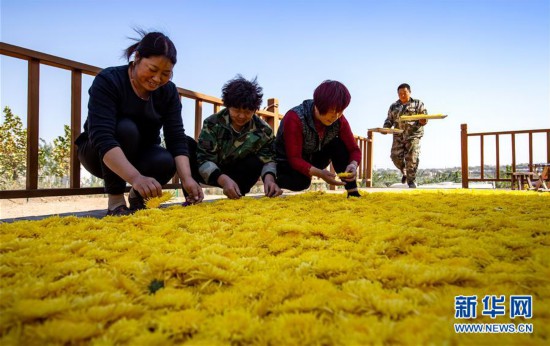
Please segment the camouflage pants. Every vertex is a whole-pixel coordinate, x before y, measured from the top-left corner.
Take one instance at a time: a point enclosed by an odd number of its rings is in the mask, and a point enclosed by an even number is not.
[[[406,171],[407,183],[415,182],[416,174],[419,162],[420,148],[420,138],[412,138],[408,139],[401,136],[394,136],[390,156],[395,166],[403,173]]]

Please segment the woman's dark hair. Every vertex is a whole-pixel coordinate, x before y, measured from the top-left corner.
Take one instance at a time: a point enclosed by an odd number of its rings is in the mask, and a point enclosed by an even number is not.
[[[403,83],[399,85],[397,89],[398,92],[400,90],[398,89],[405,88],[406,88],[410,93],[411,89],[409,85],[410,84],[404,83]]]
[[[124,54],[128,61],[135,52],[137,52],[141,58],[148,58],[152,56],[163,56],[167,58],[175,65],[177,61],[177,51],[172,41],[167,36],[160,32],[150,32],[148,33],[141,29],[133,29],[140,35],[141,39],[131,38],[131,39],[137,42],[125,49]]]
[[[263,88],[257,84],[257,77],[250,81],[247,80],[239,74],[234,78],[228,81],[222,88],[222,97],[223,103],[226,108],[232,107],[240,109],[246,109],[256,111],[260,108],[262,101],[263,94],[262,92]]]
[[[325,114],[333,109],[338,113],[343,111],[349,104],[351,100],[351,96],[347,88],[341,83],[337,81],[325,80],[315,90],[313,96],[314,104],[317,108],[320,114]]]

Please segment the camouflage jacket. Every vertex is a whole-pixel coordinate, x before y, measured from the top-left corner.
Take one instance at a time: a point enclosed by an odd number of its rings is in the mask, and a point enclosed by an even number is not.
[[[410,98],[409,102],[403,105],[399,99],[391,105],[389,109],[387,118],[384,123],[383,127],[388,128],[394,127],[405,131],[401,134],[394,134],[394,136],[403,136],[404,139],[413,138],[421,138],[424,133],[424,126],[421,126],[418,121],[410,122],[400,122],[399,120],[402,115],[424,114],[428,114],[424,106],[423,102],[417,99]]]
[[[256,154],[264,164],[261,174],[262,178],[268,173],[272,173],[276,177],[276,167],[272,145],[274,138],[273,131],[266,122],[255,114],[249,123],[238,133],[230,127],[229,109],[225,108],[219,112],[210,116],[204,120],[203,125],[198,141],[197,157],[199,168],[199,172],[205,182],[210,183],[210,176],[217,171],[221,171],[221,167],[230,165],[237,160],[242,159],[251,154]]]

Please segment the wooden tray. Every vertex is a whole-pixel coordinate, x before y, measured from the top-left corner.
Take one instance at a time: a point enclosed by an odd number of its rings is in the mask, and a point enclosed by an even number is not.
[[[404,115],[400,117],[399,121],[414,121],[424,119],[442,119],[447,117],[447,115],[441,114],[425,115],[427,114],[417,114],[413,115]]]
[[[369,131],[382,133],[391,134],[397,133],[401,133],[404,131],[400,129],[390,128],[383,128],[377,127],[379,128],[373,128],[369,129]]]

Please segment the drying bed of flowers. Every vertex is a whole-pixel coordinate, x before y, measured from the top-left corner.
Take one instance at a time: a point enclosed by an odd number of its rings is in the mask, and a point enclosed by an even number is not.
[[[97,218],[52,217],[39,221],[21,221],[0,226],[0,345],[88,344],[95,345],[352,345],[484,344],[547,345],[550,337],[550,194],[510,191],[480,191],[464,190],[442,191],[417,190],[396,192],[364,193],[361,198],[348,199],[342,194],[309,193],[272,199],[221,200],[188,207],[175,206],[140,211],[133,216]],[[455,319],[455,296],[530,295],[533,299],[533,318],[513,320],[508,316],[488,317],[478,315],[474,321]],[[532,334],[456,334],[453,325],[458,322],[497,323],[533,323]]]

